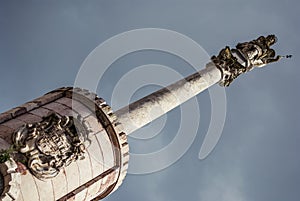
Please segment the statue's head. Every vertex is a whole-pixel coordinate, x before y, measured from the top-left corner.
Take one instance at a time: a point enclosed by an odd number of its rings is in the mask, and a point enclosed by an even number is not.
[[[277,37],[274,35],[268,35],[266,38],[266,42],[268,46],[270,46],[276,43],[277,41]]]

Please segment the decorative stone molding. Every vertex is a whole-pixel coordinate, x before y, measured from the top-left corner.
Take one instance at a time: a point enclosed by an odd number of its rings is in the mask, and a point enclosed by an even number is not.
[[[237,58],[234,56],[233,55],[229,47],[227,45],[225,48],[221,50],[218,56],[212,56],[211,59],[219,70],[221,71],[222,75],[222,80],[218,83],[222,86],[228,87],[232,82],[235,79],[240,75],[248,71],[248,69],[240,63],[239,63]]]
[[[19,187],[21,183],[21,174],[18,172],[17,171],[18,166],[16,162],[12,159],[10,159],[4,163],[1,163],[0,166],[0,173],[3,179],[2,183],[3,185],[3,187],[0,198],[1,201],[12,201],[17,199],[19,195],[20,191],[20,189]]]
[[[72,89],[67,92],[67,96],[75,100],[83,103],[87,106],[93,111],[95,111],[97,117],[105,129],[109,136],[115,148],[116,166],[118,167],[118,174],[116,183],[111,186],[102,194],[92,200],[98,200],[103,198],[118,189],[118,188],[122,183],[127,173],[129,157],[129,147],[126,134],[123,131],[122,125],[118,121],[117,117],[113,112],[110,106],[106,104],[106,102],[95,94],[83,89],[77,88]],[[94,102],[91,105],[91,99]]]

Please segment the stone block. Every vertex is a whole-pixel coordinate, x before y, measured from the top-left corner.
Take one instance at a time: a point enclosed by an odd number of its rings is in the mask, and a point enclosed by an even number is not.
[[[65,97],[63,97],[59,99],[54,102],[57,102],[66,106],[70,107],[72,104],[72,99]]]
[[[16,107],[18,108],[14,108],[9,111],[11,113],[12,117],[16,117],[27,112],[26,108],[22,107]]]
[[[51,103],[46,104],[42,107],[48,109],[57,113],[59,113],[59,112],[64,110],[69,109],[68,107],[59,103],[55,102],[51,102]]]
[[[11,187],[10,185],[9,191],[6,193],[10,195],[10,197],[12,197],[15,201],[17,199],[20,193],[20,189],[19,185],[12,185]]]
[[[39,106],[43,106],[43,105],[54,101],[62,97],[63,95],[63,93],[61,92],[52,92],[54,93],[49,93],[32,101],[30,102],[33,102],[37,104]]]
[[[0,137],[9,144],[13,143],[12,142],[12,134],[14,133],[15,129],[2,125],[0,125]]]
[[[15,173],[16,168],[18,167],[16,163],[12,160],[8,160],[5,162],[5,166],[6,165],[8,170],[6,171],[9,173]]]
[[[103,193],[103,190],[115,183],[117,180],[118,175],[118,171],[116,169],[115,171],[109,174],[102,179],[101,190]]]
[[[101,124],[95,115],[89,115],[88,117],[84,118],[84,122],[85,121],[89,131],[89,135],[95,135],[97,133],[102,131],[103,129],[102,125]]]
[[[70,165],[65,168],[65,170],[67,181],[68,187],[67,185],[68,189],[68,192],[70,192],[76,189],[80,184],[80,180],[79,176],[80,176],[77,164],[76,162],[72,162]]]
[[[12,119],[12,116],[10,112],[9,111],[7,112],[1,113],[0,116],[0,123],[2,123],[11,119]]]
[[[90,157],[88,153],[84,153],[85,159],[81,160],[77,160],[76,162],[78,166],[80,175],[80,183],[81,185],[86,183],[93,178],[92,167]]]
[[[87,195],[87,189],[83,189],[83,190],[76,194],[75,197],[75,201],[84,201]]]
[[[37,108],[39,109],[35,109],[31,111],[30,112],[30,113],[40,117],[44,117],[49,115],[52,111],[48,109],[44,108]]]
[[[68,191],[67,187],[68,185],[66,176],[63,172],[63,170],[61,170],[61,171],[57,176],[52,179],[52,183],[54,188],[54,192],[55,200],[57,200],[62,197],[66,194],[67,194]]]
[[[93,172],[93,176],[95,177],[103,173],[104,166],[103,168],[104,162],[103,153],[99,144],[96,137],[95,136],[91,136],[90,138],[91,142],[90,146],[87,149],[87,150],[89,154],[90,155]]]
[[[101,185],[101,181],[98,181],[94,183],[90,186],[88,188],[87,192],[87,196],[86,200],[90,200],[95,197],[96,197],[97,194],[100,189]]]
[[[1,174],[5,177],[8,173],[7,171],[8,169],[6,165],[4,164],[0,164],[0,170]]]
[[[55,200],[54,195],[54,191],[51,180],[47,180],[43,181],[38,179],[34,177],[35,182],[39,191],[40,199],[40,201],[53,201]]]
[[[2,199],[1,197],[1,201],[13,201],[13,200],[7,193]]]
[[[23,122],[28,123],[35,123],[43,121],[41,120],[43,119],[39,116],[33,114],[27,113],[22,115],[17,117],[16,119],[17,119]]]
[[[3,140],[5,139],[0,138],[0,150],[4,150],[9,148],[10,146],[11,145],[7,143],[7,141]],[[0,136],[1,134],[1,127],[0,129]]]
[[[21,175],[22,185],[20,185],[21,195],[23,196],[23,200],[27,201],[31,200],[38,201],[40,200],[40,198],[37,187],[34,180],[33,176],[31,174]]]
[[[103,158],[104,156],[104,170],[102,171],[105,171],[113,167],[114,167],[115,160],[114,155],[113,149],[115,149],[111,146],[113,146],[107,134],[103,132],[101,132],[96,134],[96,137],[98,141],[102,151],[104,155]]]
[[[40,106],[36,103],[34,102],[28,102],[24,104],[19,107],[26,108],[27,113],[28,112]]]
[[[72,109],[75,111],[84,118],[92,114],[94,114],[94,112],[93,112],[86,107],[81,103],[77,101],[73,100],[72,105]]]
[[[17,119],[14,119],[10,120],[2,124],[4,126],[11,128],[15,130],[19,129],[21,126],[25,125],[25,122],[22,121]]]
[[[69,109],[61,110],[57,111],[57,113],[61,116],[71,116],[76,117],[79,115],[73,111],[72,110],[68,108]]]

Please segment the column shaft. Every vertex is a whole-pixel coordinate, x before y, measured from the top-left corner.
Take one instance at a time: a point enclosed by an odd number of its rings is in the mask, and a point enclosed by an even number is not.
[[[211,62],[206,65],[204,69],[183,79],[176,82],[151,94],[141,99],[126,106],[115,112],[119,122],[123,125],[125,133],[128,135],[131,133],[147,124],[178,106],[221,80],[221,71]]]

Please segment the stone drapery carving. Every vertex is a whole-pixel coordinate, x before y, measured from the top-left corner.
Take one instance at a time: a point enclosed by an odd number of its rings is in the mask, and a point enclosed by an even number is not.
[[[213,56],[211,59],[215,64],[221,71],[223,75],[221,80],[219,84],[222,86],[229,86],[233,80],[242,74],[251,70],[255,67],[261,67],[267,64],[279,61],[284,56],[276,55],[274,50],[269,47],[276,43],[277,39],[275,35],[268,35],[267,37],[261,36],[254,40],[247,42],[237,44],[236,49],[230,49],[228,46],[221,50],[218,56]],[[286,55],[287,58],[291,57],[291,55]]]

